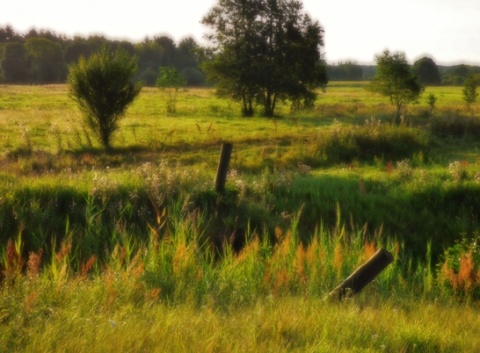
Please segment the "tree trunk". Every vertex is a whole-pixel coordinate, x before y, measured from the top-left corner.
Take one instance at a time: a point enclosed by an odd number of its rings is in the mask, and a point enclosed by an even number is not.
[[[242,100],[242,116],[245,117],[252,117],[254,114],[253,103],[253,99],[245,94],[244,93]]]
[[[399,103],[397,103],[396,107],[396,111],[395,124],[398,125],[400,124],[401,120],[401,111],[402,105]]]
[[[265,96],[264,105],[264,115],[267,117],[273,117],[275,108],[276,100],[275,94],[270,92],[268,89]]]

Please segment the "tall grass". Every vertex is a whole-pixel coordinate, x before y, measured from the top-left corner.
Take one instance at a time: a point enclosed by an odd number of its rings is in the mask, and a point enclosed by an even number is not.
[[[437,287],[450,286],[466,295],[477,296],[480,282],[477,272],[480,264],[475,242],[452,247],[440,262],[433,256],[431,242],[425,247],[426,259],[414,257],[404,243],[378,229],[372,235],[365,227],[353,229],[342,222],[339,204],[336,211],[337,223],[331,228],[320,224],[312,234],[306,235],[300,225],[303,209],[291,215],[285,226],[276,226],[271,235],[268,228],[254,229],[247,227],[243,246],[235,251],[229,244],[233,239],[224,236],[224,246],[216,247],[210,241],[209,216],[184,204],[175,206],[176,211],[157,214],[155,223],[149,224],[148,237],[141,237],[129,231],[121,218],[112,223],[102,223],[103,213],[94,205],[89,203],[85,214],[86,226],[83,231],[71,229],[68,223],[63,239],[52,238],[53,244],[46,243],[37,250],[24,251],[25,243],[21,233],[9,240],[2,255],[1,271],[5,287],[14,287],[19,279],[36,277],[42,274],[56,282],[79,278],[83,279],[122,274],[126,282],[132,281],[148,290],[158,290],[158,297],[170,303],[191,302],[201,306],[212,302],[219,307],[243,303],[250,304],[269,294],[278,295],[303,295],[320,298],[382,246],[395,254],[396,264],[387,271],[377,288],[385,294],[393,290],[398,293],[405,289],[404,283],[416,282],[416,290],[424,294],[432,292],[435,264],[439,269]],[[438,295],[445,293],[437,290]]]
[[[298,223],[300,213],[294,216],[288,229],[275,229],[276,244],[270,244],[266,237],[251,232],[243,249],[238,254],[226,247],[221,257],[213,257],[201,241],[204,221],[198,213],[191,213],[174,222],[179,226],[174,229],[151,229],[148,241],[138,242],[122,234],[114,247],[103,260],[93,256],[81,263],[68,238],[49,258],[41,252],[30,252],[25,272],[20,259],[22,248],[21,237],[9,243],[3,258],[5,269],[0,295],[1,343],[9,351],[144,351],[268,351],[272,349],[286,352],[313,349],[324,351],[383,351],[462,352],[474,350],[477,344],[478,310],[469,304],[451,304],[452,295],[442,277],[432,277],[427,265],[411,266],[411,259],[399,243],[390,242],[383,236],[366,241],[363,231],[351,233],[340,221],[333,231],[320,227],[313,235],[310,243],[299,242]],[[360,294],[341,305],[323,299],[348,273],[369,258],[380,245],[395,254],[395,262]],[[471,291],[463,291],[460,298],[470,298]]]

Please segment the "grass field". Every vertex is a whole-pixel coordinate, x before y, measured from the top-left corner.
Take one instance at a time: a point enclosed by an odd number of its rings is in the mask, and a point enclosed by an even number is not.
[[[38,352],[344,352],[474,352],[479,345],[480,251],[477,246],[480,234],[480,108],[475,104],[468,109],[462,99],[462,87],[428,87],[418,103],[406,107],[401,125],[392,124],[394,112],[386,99],[364,90],[364,82],[332,82],[310,111],[292,111],[288,102],[280,104],[276,118],[241,118],[237,104],[216,97],[212,89],[188,89],[180,92],[176,115],[167,115],[164,93],[157,89],[145,88],[126,114],[109,153],[103,152],[93,134],[87,130],[66,86],[0,86],[0,228],[0,350]],[[358,296],[339,303],[323,300],[332,289],[382,246],[394,254],[395,261]],[[225,193],[218,194],[213,186],[222,142],[234,144]],[[432,109],[425,100],[430,93],[438,99]]]

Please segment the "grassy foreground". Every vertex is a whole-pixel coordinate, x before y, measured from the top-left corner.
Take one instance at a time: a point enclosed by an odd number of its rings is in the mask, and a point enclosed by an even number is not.
[[[25,275],[19,272],[20,257],[15,255],[19,245],[9,251],[10,270],[0,292],[0,344],[6,352],[313,352],[474,352],[480,343],[480,306],[472,298],[463,294],[456,296],[449,284],[449,273],[440,272],[438,278],[425,266],[411,267],[400,252],[396,253],[395,262],[359,295],[341,302],[326,299],[329,290],[375,251],[375,243],[364,244],[352,235],[344,234],[339,238],[320,232],[310,246],[304,248],[295,241],[293,228],[273,247],[254,238],[238,255],[226,250],[221,259],[207,258],[195,239],[188,240],[183,233],[157,243],[154,234],[148,245],[133,253],[127,244],[117,246],[101,266],[94,256],[87,261],[75,272],[71,266],[72,249],[67,243],[50,259],[42,260],[42,254],[30,253]],[[468,282],[468,278],[459,276],[459,284]]]
[[[479,345],[479,311],[468,306],[422,302],[414,304],[414,300],[404,303],[377,301],[373,298],[359,302],[333,305],[301,297],[269,298],[250,306],[241,307],[226,313],[206,307],[198,309],[185,304],[172,307],[159,303],[136,306],[126,303],[116,310],[105,310],[87,298],[93,286],[76,286],[76,290],[69,288],[61,308],[45,309],[44,313],[34,316],[22,317],[28,321],[19,324],[22,329],[16,332],[16,339],[5,342],[3,338],[8,332],[2,332],[2,346],[9,352],[274,352],[471,352],[475,352]],[[77,303],[91,304],[88,309]]]
[[[370,257],[377,247],[373,242],[364,244],[358,235],[343,233],[337,236],[320,232],[307,248],[295,241],[295,227],[285,234],[278,233],[279,240],[275,247],[253,238],[238,255],[227,250],[219,260],[207,256],[189,231],[196,229],[190,225],[181,232],[159,242],[155,233],[147,244],[134,253],[128,242],[118,245],[102,263],[93,256],[76,271],[71,265],[74,255],[70,244],[66,242],[52,258],[42,259],[42,253],[31,253],[22,275],[19,241],[9,246],[7,276],[0,291],[0,344],[6,352],[268,352],[472,352],[480,345],[479,304],[462,291],[454,292],[450,282],[450,272],[443,269],[437,276],[425,266],[413,267],[394,244],[383,244],[395,254],[395,262],[359,295],[341,302],[326,299],[330,290],[358,265]],[[468,276],[458,275],[459,289],[472,284]]]
[[[281,105],[276,119],[240,119],[236,105],[214,97],[209,89],[183,91],[175,116],[167,116],[162,92],[146,88],[123,121],[111,154],[102,152],[91,133],[84,129],[80,115],[63,86],[32,87],[4,86],[0,88],[1,163],[0,188],[0,351],[12,352],[203,352],[474,352],[479,345],[480,250],[477,246],[480,232],[480,127],[478,107],[464,108],[459,87],[428,88],[439,100],[433,109],[424,102],[407,108],[401,126],[390,124],[391,109],[382,98],[368,94],[360,84],[332,84],[312,111],[292,112],[287,104]],[[324,300],[328,293],[381,246],[395,254],[395,262],[358,296],[338,304]],[[226,194],[218,194],[213,187],[220,143],[230,141],[234,146]]]

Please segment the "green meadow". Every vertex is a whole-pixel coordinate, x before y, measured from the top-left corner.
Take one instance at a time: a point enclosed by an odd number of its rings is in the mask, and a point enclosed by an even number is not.
[[[179,92],[175,115],[166,114],[166,93],[156,88],[144,88],[125,116],[108,153],[101,149],[64,86],[0,86],[0,351],[15,352],[475,352],[480,345],[480,249],[480,107],[476,103],[467,108],[462,96],[462,87],[428,87],[419,101],[404,108],[401,125],[392,124],[394,112],[387,99],[364,90],[365,82],[333,82],[320,94],[313,110],[294,112],[288,102],[281,102],[275,118],[241,118],[238,104],[215,96],[214,89],[185,89]],[[391,252],[395,261],[358,295],[339,302],[327,300],[328,293],[381,247]],[[224,193],[214,190],[221,147],[225,141],[234,145]],[[431,93],[437,98],[433,106],[426,101]]]

